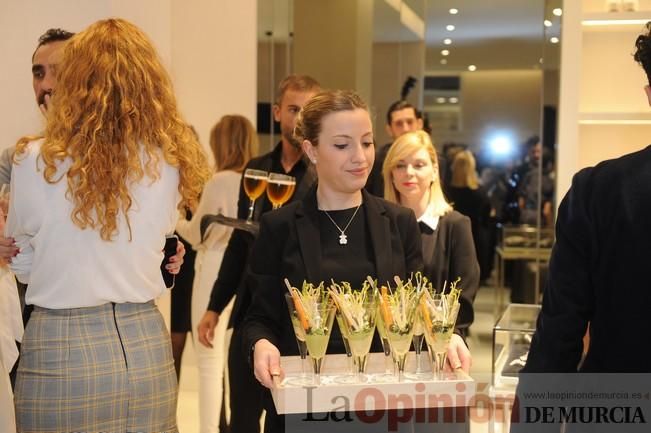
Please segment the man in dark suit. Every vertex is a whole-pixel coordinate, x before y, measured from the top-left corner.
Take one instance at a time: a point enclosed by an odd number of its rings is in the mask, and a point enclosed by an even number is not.
[[[392,139],[392,141],[376,149],[375,161],[367,182],[365,189],[369,192],[379,197],[384,197],[384,183],[382,175],[382,166],[393,141],[404,133],[423,129],[423,121],[415,107],[404,99],[391,104],[388,110],[387,115],[386,131]]]
[[[571,188],[560,205],[556,227],[556,243],[553,248],[543,303],[525,367],[521,371],[511,432],[559,431],[558,423],[539,423],[531,414],[539,413],[541,401],[527,399],[529,391],[581,391],[574,383],[587,375],[570,375],[566,373],[651,373],[650,351],[645,341],[651,333],[651,293],[649,289],[649,265],[651,254],[651,146],[643,150],[581,170],[574,177]],[[642,65],[651,85],[651,23],[647,23],[646,33],[637,38],[635,60]],[[600,386],[603,391],[611,390],[608,380],[622,381],[627,375],[600,375]],[[582,431],[598,431],[598,424],[569,425]],[[583,336],[589,328],[589,346],[583,358]],[[649,375],[639,375],[643,379],[642,390],[648,392]],[[609,431],[631,431],[621,424],[615,429],[605,424]],[[583,406],[597,405],[597,400],[584,400],[579,403]],[[651,106],[651,88],[647,84],[645,90]],[[548,398],[542,405],[555,405]],[[617,392],[630,391],[622,385]],[[566,412],[571,403],[563,402]],[[556,373],[537,375],[530,373]]]
[[[245,231],[235,230],[231,236],[211,296],[207,311],[198,326],[199,340],[204,344],[210,347],[220,314],[236,294],[236,300],[231,315],[229,325],[233,330],[228,359],[230,388],[231,419],[230,423],[231,433],[248,433],[259,431],[259,419],[262,411],[261,392],[260,386],[255,380],[249,364],[242,354],[240,326],[250,303],[250,294],[244,278],[254,237]],[[304,159],[300,144],[292,137],[297,115],[305,103],[321,89],[319,83],[309,76],[291,75],[280,82],[276,102],[273,108],[275,120],[280,123],[281,133],[281,140],[271,152],[253,159],[248,163],[247,168],[287,174],[296,178],[296,189],[290,201],[302,199],[316,180],[316,175]],[[238,218],[247,219],[249,207],[249,200],[241,183],[238,204]],[[254,220],[259,220],[260,216],[272,207],[265,195],[255,201]]]

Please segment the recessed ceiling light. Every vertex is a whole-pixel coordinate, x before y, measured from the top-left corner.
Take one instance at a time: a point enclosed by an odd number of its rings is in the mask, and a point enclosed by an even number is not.
[[[550,41],[553,44],[557,44],[559,42],[559,38],[557,37],[552,37],[551,36]]]
[[[452,44],[452,40],[449,38],[447,38],[443,40],[443,42],[445,45],[449,45]]]
[[[448,63],[447,59],[441,59],[440,62],[440,64],[445,65]]]
[[[562,9],[560,8],[554,8],[552,12],[555,16],[560,16],[558,17],[562,16]]]
[[[468,70],[472,72],[476,71],[477,67],[474,65],[469,65],[468,68]]]
[[[549,20],[544,20],[544,26],[547,27],[551,27],[553,25],[551,21]]]
[[[436,100],[437,103],[442,104],[446,102],[446,98],[442,97],[437,97]]]
[[[450,54],[449,50],[445,49],[441,51],[441,55],[446,56]]]
[[[450,24],[451,25],[447,25],[446,28],[446,30],[450,31],[454,31],[455,30],[455,26]]]
[[[459,10],[455,8],[451,8],[450,10],[449,8],[449,13],[453,15],[454,15],[458,14]]]
[[[450,97],[449,100],[450,103],[454,103],[453,104],[458,102],[458,98],[456,97]]]

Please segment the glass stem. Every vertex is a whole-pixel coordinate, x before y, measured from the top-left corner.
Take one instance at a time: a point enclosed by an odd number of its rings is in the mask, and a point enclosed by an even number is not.
[[[398,371],[398,381],[403,383],[404,379],[404,372],[406,357],[406,352],[405,354],[399,355],[396,356],[396,360]]]
[[[252,222],[253,219],[254,207],[255,200],[251,200],[250,203],[249,209],[249,213],[247,218],[247,222]]]
[[[314,377],[314,385],[320,385],[321,383],[320,377],[320,373],[322,361],[323,358],[312,358]]]
[[[357,364],[357,375],[359,383],[364,381],[364,373],[365,373],[368,356],[364,355],[365,356],[357,356],[355,360]]]
[[[443,375],[443,372],[445,364],[447,357],[447,352],[436,352],[435,355],[436,359],[435,360],[436,374],[438,379],[441,379]]]
[[[415,352],[416,360],[416,373],[420,373],[419,374],[423,372],[422,368],[421,357],[422,347],[424,336],[423,334],[419,335],[414,335],[413,338],[413,343]]]

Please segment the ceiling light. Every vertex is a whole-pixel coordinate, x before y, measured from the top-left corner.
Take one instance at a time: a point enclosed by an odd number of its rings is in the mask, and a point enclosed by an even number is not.
[[[452,44],[452,40],[449,38],[447,38],[443,40],[443,42],[445,45],[449,45]]]
[[[551,21],[549,20],[544,20],[544,26],[547,27],[551,27],[553,25]]]
[[[551,36],[550,41],[553,44],[557,44],[559,42],[559,38],[557,37],[552,37]]]
[[[468,68],[468,70],[472,72],[476,71],[477,67],[474,65],[469,65]]]
[[[450,97],[448,101],[453,104],[458,102],[458,98],[456,97]]]
[[[447,25],[446,28],[447,31],[453,31],[455,30],[455,26],[450,24],[451,25]]]
[[[437,103],[442,104],[446,102],[446,98],[442,97],[437,97],[436,100]]]
[[[453,15],[454,15],[458,14],[459,10],[455,8],[451,8],[450,10],[449,8],[449,13]]]
[[[448,51],[450,50],[445,49],[441,51],[441,55],[446,56],[448,56],[450,52]]]
[[[562,16],[562,9],[560,8],[555,8],[554,10],[553,8],[553,12],[552,10],[553,15],[558,16]]]
[[[448,63],[447,59],[441,59],[440,62],[442,65],[446,65]]]

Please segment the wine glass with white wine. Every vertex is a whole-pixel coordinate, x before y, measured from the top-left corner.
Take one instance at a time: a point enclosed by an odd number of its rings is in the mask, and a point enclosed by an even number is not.
[[[268,173],[265,171],[253,169],[246,169],[244,175],[243,184],[245,192],[250,200],[249,213],[247,219],[247,223],[251,223],[253,220],[253,216],[255,200],[259,198],[264,193],[268,179]]]

